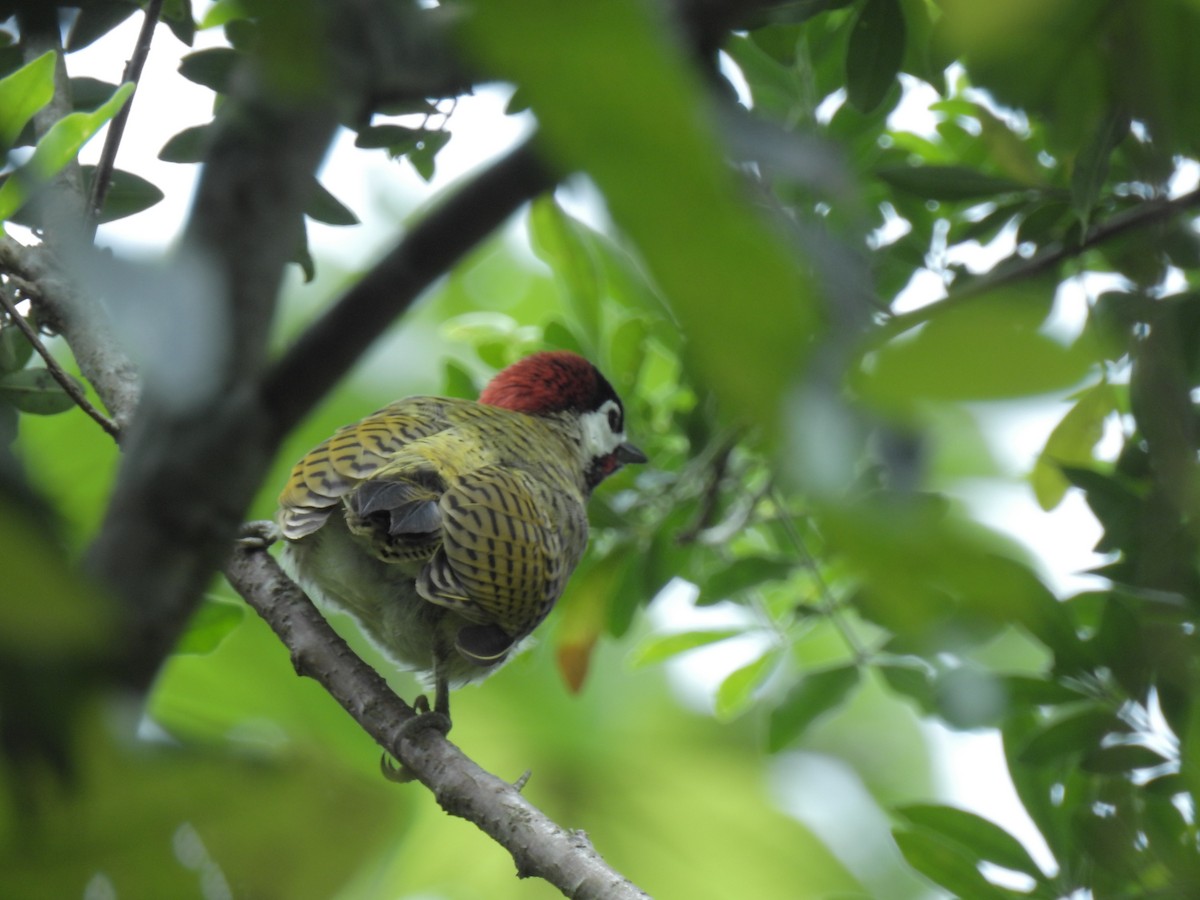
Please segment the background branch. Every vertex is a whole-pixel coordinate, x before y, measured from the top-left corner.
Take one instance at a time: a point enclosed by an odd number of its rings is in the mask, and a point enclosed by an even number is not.
[[[1190,209],[1200,206],[1200,188],[1172,199],[1144,201],[1100,223],[1076,244],[1057,243],[1048,245],[1027,259],[1019,260],[1010,265],[999,265],[980,277],[965,281],[945,297],[909,312],[891,317],[878,328],[874,341],[881,343],[920,325],[949,308],[1003,286],[1042,274],[1068,259],[1076,258],[1088,250],[1114,239],[1132,230],[1166,221]]]
[[[582,832],[564,829],[524,798],[515,786],[483,770],[443,736],[430,728],[407,736],[402,726],[414,716],[412,708],[392,692],[382,677],[355,655],[269,554],[259,548],[238,547],[226,565],[225,573],[231,584],[261,616],[289,649],[297,672],[318,682],[383,749],[399,760],[432,793],[444,811],[472,822],[511,854],[521,877],[539,877],[551,883],[566,896],[580,900],[648,900],[648,896],[607,864]]]
[[[500,227],[519,207],[553,186],[555,179],[538,159],[531,138],[464,184],[422,218],[383,259],[298,338],[264,378],[262,397],[278,435],[286,434],[354,364],[373,341],[438,278],[446,274],[464,256]]]

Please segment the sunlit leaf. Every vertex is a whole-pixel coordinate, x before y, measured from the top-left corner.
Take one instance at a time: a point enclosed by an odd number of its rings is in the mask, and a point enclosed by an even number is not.
[[[31,158],[19,169],[9,175],[0,188],[0,221],[7,220],[24,204],[35,190],[51,178],[75,158],[82,146],[119,111],[133,92],[133,84],[125,84],[103,105],[93,113],[74,112],[55,123],[39,141]]]
[[[749,663],[735,670],[723,680],[716,693],[714,712],[719,720],[730,720],[748,708],[754,693],[778,664],[781,654],[779,648],[771,648]]]
[[[1053,430],[1036,462],[1030,477],[1038,503],[1045,510],[1051,510],[1060,503],[1070,484],[1061,471],[1060,465],[1087,466],[1093,462],[1093,450],[1103,435],[1104,424],[1108,416],[1115,410],[1116,400],[1114,391],[1106,381],[1082,392],[1074,405]]]
[[[601,285],[596,262],[592,257],[584,234],[585,226],[574,220],[561,209],[551,196],[536,201],[532,206],[529,216],[531,242],[534,250],[564,282],[571,311],[584,334],[599,336],[601,332],[600,310],[601,298]]]
[[[244,606],[221,600],[210,598],[201,604],[193,615],[184,634],[174,649],[176,653],[195,654],[207,654],[216,649],[224,639],[241,621],[245,612]]]
[[[0,152],[7,151],[36,112],[48,103],[53,96],[54,86],[55,54],[49,51],[1,80],[0,81]]]
[[[678,655],[697,648],[703,647],[745,634],[745,629],[733,628],[681,632],[651,636],[635,647],[629,658],[630,665],[637,668],[659,663]]]

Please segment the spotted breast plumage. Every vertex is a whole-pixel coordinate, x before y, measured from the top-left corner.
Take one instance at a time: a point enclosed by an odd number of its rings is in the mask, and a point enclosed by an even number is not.
[[[529,357],[498,373],[477,401],[419,396],[395,402],[357,423],[342,428],[297,463],[280,498],[279,525],[285,540],[283,566],[317,600],[352,614],[369,637],[398,664],[427,676],[436,686],[439,707],[447,707],[446,687],[477,679],[494,670],[547,615],[585,551],[588,534],[585,504],[594,486],[625,463],[646,461],[640,451],[624,439],[624,410],[613,388],[590,363],[572,353],[548,352]]]

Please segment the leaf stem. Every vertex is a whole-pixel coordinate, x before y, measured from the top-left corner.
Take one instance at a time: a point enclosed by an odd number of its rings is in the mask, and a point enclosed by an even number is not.
[[[14,324],[27,338],[36,352],[42,357],[53,378],[82,410],[100,425],[103,430],[119,442],[120,430],[116,424],[93,405],[79,385],[62,367],[45,346],[37,332],[17,309],[9,297],[6,290],[0,289],[0,304],[8,314]]]

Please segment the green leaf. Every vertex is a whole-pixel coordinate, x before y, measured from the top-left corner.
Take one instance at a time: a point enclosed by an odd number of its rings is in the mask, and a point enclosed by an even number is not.
[[[68,52],[74,52],[84,48],[111,31],[139,9],[135,3],[124,0],[110,0],[104,3],[81,3],[79,12],[72,23],[67,39],[65,47]]]
[[[407,159],[417,172],[426,182],[430,181],[435,173],[435,167],[436,155],[450,139],[451,133],[445,129],[437,131],[427,131],[415,148],[407,152]]]
[[[928,665],[919,661],[912,664],[877,664],[875,669],[893,691],[914,701],[923,712],[934,713],[934,693],[933,682],[928,671]]]
[[[585,171],[603,194],[613,220],[634,245],[655,284],[668,296],[685,334],[695,371],[727,410],[762,427],[769,439],[780,430],[779,399],[801,370],[819,320],[816,295],[794,250],[748,201],[742,182],[730,168],[710,112],[704,83],[652,9],[638,0],[607,0],[603,3],[563,3],[558,0],[498,0],[479,5],[463,25],[463,46],[489,74],[518,84],[537,116],[542,147],[551,163],[563,171]],[[599,78],[596,60],[619,60],[621,64]],[[747,315],[747,302],[753,302],[754,315]]]
[[[746,634],[745,629],[733,628],[682,632],[651,636],[635,647],[629,658],[629,665],[634,668],[640,668],[661,662],[688,651],[740,636]]]
[[[1085,230],[1088,228],[1092,213],[1108,175],[1110,158],[1114,150],[1128,132],[1130,124],[1129,115],[1123,110],[1110,113],[1101,127],[1093,136],[1076,158],[1071,174],[1071,203]]]
[[[190,53],[182,58],[179,68],[180,74],[187,79],[219,93],[227,93],[234,68],[238,65],[242,54],[230,47],[215,47]]]
[[[759,687],[779,662],[781,651],[777,649],[770,649],[757,659],[739,668],[726,677],[717,690],[714,712],[716,717],[722,721],[728,721],[744,711],[752,700],[755,689]]]
[[[1116,395],[1110,384],[1103,382],[1081,393],[1075,404],[1053,430],[1035,464],[1030,478],[1039,505],[1046,511],[1052,510],[1061,502],[1070,484],[1062,472],[1061,465],[1087,466],[1093,463],[1093,450],[1103,435],[1105,419],[1116,410]]]
[[[590,251],[586,227],[564,212],[551,195],[535,201],[532,205],[528,218],[531,242],[535,254],[549,265],[554,273],[560,276],[567,290],[571,312],[583,334],[597,336],[601,335],[601,281],[599,268]]]
[[[12,324],[6,324],[0,330],[0,374],[12,373],[25,367],[33,353],[33,346],[24,333]]]
[[[949,842],[960,845],[974,857],[1014,871],[1023,872],[1040,881],[1045,877],[1026,849],[1017,839],[996,824],[973,813],[944,805],[915,804],[896,808],[895,812],[911,824],[932,832]]]
[[[903,12],[897,0],[867,0],[859,12],[850,35],[846,60],[846,85],[849,102],[862,113],[869,113],[881,103],[894,83],[904,57],[906,38],[906,25]]]
[[[1081,765],[1085,771],[1100,774],[1124,773],[1139,769],[1152,768],[1160,766],[1169,761],[1160,754],[1148,747],[1136,744],[1122,744],[1098,748],[1085,753]]]
[[[964,166],[952,165],[931,166],[884,166],[876,169],[876,175],[895,189],[913,194],[924,199],[947,201],[956,201],[982,199],[1027,190],[1028,186],[1011,179],[987,174]]]
[[[203,655],[213,652],[225,638],[242,620],[245,610],[244,606],[226,600],[207,599],[196,611],[183,635],[175,647],[175,652],[181,654]]]
[[[139,213],[162,201],[164,193],[154,184],[136,174],[122,170],[115,170],[111,173],[109,188],[98,221],[103,223],[112,221]],[[91,185],[95,172],[95,166],[83,166],[83,172],[86,184]]]
[[[393,157],[403,156],[415,148],[426,135],[431,133],[424,129],[390,124],[370,126],[359,129],[355,141],[355,146],[362,149],[387,149]]]
[[[786,579],[794,572],[797,564],[795,560],[783,558],[754,556],[739,558],[713,573],[704,580],[697,605],[708,605],[730,598],[743,591],[768,582]]]
[[[1017,758],[1022,765],[1038,766],[1060,761],[1064,758],[1083,754],[1097,749],[1103,736],[1113,732],[1127,732],[1127,727],[1108,710],[1096,707],[1089,708],[1062,716],[1036,730],[1020,750]]]
[[[54,124],[38,143],[31,158],[19,169],[8,177],[0,188],[0,221],[5,221],[24,205],[35,190],[51,178],[75,158],[81,148],[97,131],[115,115],[128,100],[134,89],[133,84],[124,84],[116,91],[109,101],[92,113],[74,112]]]
[[[768,750],[776,752],[800,737],[813,722],[823,714],[841,705],[849,694],[859,683],[860,675],[858,668],[852,664],[820,671],[805,673],[797,684],[793,686],[781,703],[770,712],[768,730]]]
[[[306,215],[319,222],[335,226],[350,226],[357,225],[359,221],[356,215],[315,179],[313,179],[313,194],[310,198],[305,210]]]
[[[1064,346],[1039,331],[1030,323],[1032,302],[1038,300],[1036,287],[1000,292],[943,310],[915,336],[894,341],[881,348],[868,362],[870,367],[861,380],[863,395],[886,408],[908,409],[918,399],[953,401],[1005,399],[1046,393],[1070,387],[1082,379],[1092,366],[1092,356],[1082,345]]]
[[[470,372],[453,360],[447,360],[444,367],[443,388],[445,396],[475,399],[478,395],[479,391]]]
[[[204,160],[212,125],[206,124],[186,128],[169,138],[157,156],[160,160],[176,163],[198,163]]]
[[[979,861],[957,844],[946,840],[936,833],[923,829],[893,829],[893,838],[908,863],[919,872],[956,896],[973,900],[1008,900],[1005,893],[982,876],[977,867]]]
[[[23,368],[0,377],[0,399],[8,402],[22,412],[41,415],[51,415],[63,412],[74,407],[74,402],[46,368]]]
[[[53,96],[54,86],[55,56],[54,52],[48,52],[0,80],[0,152],[5,152],[12,147],[18,136],[37,111],[49,103]]]

